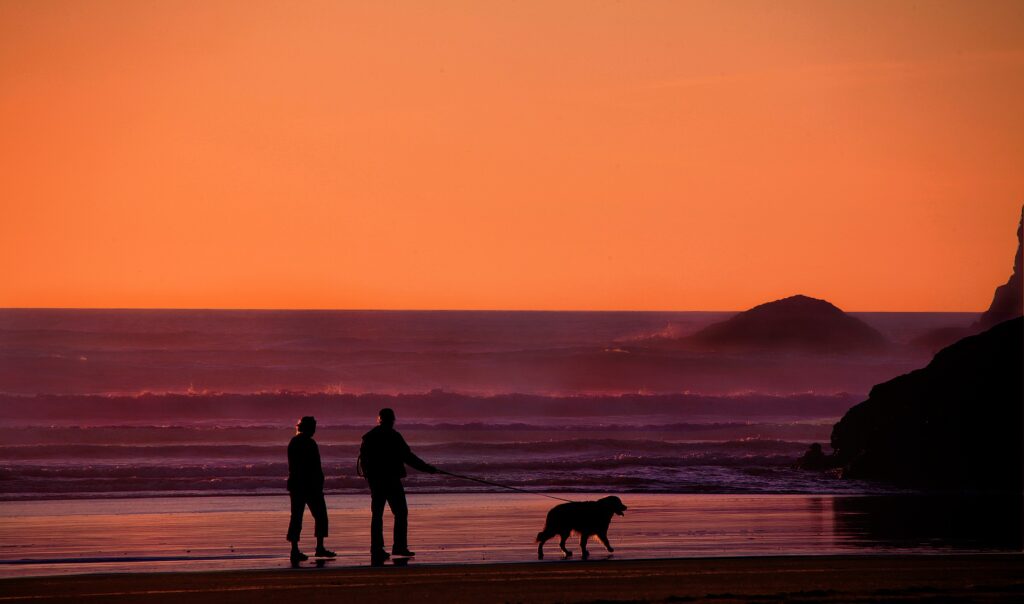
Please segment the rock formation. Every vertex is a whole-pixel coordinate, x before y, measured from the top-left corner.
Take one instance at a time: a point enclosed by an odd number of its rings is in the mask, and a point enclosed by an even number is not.
[[[1022,484],[1024,379],[1022,375],[1024,328],[1024,318],[1019,317],[1002,323],[980,334],[967,337],[940,351],[926,367],[875,386],[867,400],[851,408],[832,430],[833,463],[844,467],[844,477],[886,480],[909,485],[1020,491]]]
[[[996,288],[992,302],[989,308],[982,316],[976,325],[980,329],[987,329],[1001,322],[1020,316],[1024,313],[1024,292],[1022,292],[1022,279],[1024,275],[1022,268],[1022,233],[1024,229],[1024,208],[1022,208],[1022,216],[1017,230],[1018,246],[1015,257],[1013,272],[1007,283]]]
[[[708,326],[686,339],[688,343],[715,350],[784,350],[820,353],[835,352],[839,353],[876,351],[887,347],[887,341],[879,332],[862,321],[845,313],[827,301],[799,295],[756,306],[725,321]]]

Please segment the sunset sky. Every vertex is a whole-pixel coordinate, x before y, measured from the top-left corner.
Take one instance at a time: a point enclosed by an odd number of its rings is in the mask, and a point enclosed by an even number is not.
[[[1024,191],[1024,2],[560,2],[178,2],[62,2],[2,0],[0,15],[0,306],[467,309],[740,309],[798,292],[827,299],[847,310],[983,310],[1010,273]]]

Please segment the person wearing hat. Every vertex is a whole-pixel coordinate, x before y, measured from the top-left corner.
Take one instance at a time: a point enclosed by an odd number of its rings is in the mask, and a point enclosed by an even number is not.
[[[318,446],[312,438],[316,429],[316,419],[311,416],[304,416],[296,425],[296,433],[289,443],[287,452],[289,473],[287,484],[291,502],[291,516],[286,539],[292,544],[290,558],[293,563],[308,560],[308,556],[301,552],[298,545],[301,531],[304,511],[308,505],[315,522],[314,531],[317,541],[315,556],[333,558],[337,554],[324,548],[324,538],[328,536],[328,518],[323,490],[324,478]]]
[[[359,456],[358,471],[367,481],[371,494],[371,562],[379,563],[390,557],[384,548],[383,529],[383,513],[386,502],[394,516],[394,529],[392,555],[409,558],[415,554],[409,550],[407,541],[408,523],[408,509],[402,480],[406,475],[405,464],[426,473],[437,473],[438,469],[415,456],[400,433],[393,428],[397,417],[392,409],[386,407],[378,412],[377,426],[363,436]]]

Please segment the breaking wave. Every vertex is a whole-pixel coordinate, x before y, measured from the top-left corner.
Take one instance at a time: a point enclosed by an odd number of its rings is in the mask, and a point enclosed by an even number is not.
[[[805,442],[753,438],[718,442],[668,442],[642,439],[574,438],[562,440],[496,442],[449,442],[417,445],[417,454],[450,472],[478,477],[515,487],[542,491],[677,492],[789,492],[856,491],[864,486],[846,481],[840,482],[790,469],[791,462],[807,447]],[[162,445],[50,444],[0,446],[0,499],[198,495],[283,494],[287,469],[283,445],[189,444]],[[355,474],[356,443],[321,445],[328,494],[364,492],[366,483]],[[414,473],[407,479],[410,490],[439,492],[497,490],[445,476]]]

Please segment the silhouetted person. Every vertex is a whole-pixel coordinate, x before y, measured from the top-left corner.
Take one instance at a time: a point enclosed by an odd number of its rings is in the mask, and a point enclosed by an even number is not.
[[[435,474],[438,470],[414,455],[400,433],[394,430],[395,414],[391,408],[380,409],[377,419],[378,425],[363,436],[359,460],[359,471],[366,479],[371,492],[371,562],[381,562],[390,557],[385,550],[383,535],[383,513],[386,502],[394,515],[394,530],[392,554],[396,556],[414,556],[413,552],[409,551],[407,542],[408,520],[408,509],[401,479],[406,476],[405,464],[421,471]]]
[[[287,485],[291,502],[291,517],[286,539],[292,543],[290,558],[294,562],[306,561],[309,557],[301,552],[298,546],[302,525],[304,510],[308,506],[315,522],[314,534],[317,540],[316,557],[335,557],[335,553],[324,548],[324,539],[328,534],[328,518],[323,490],[324,478],[318,446],[312,437],[316,429],[316,419],[311,416],[305,416],[296,424],[296,434],[291,440],[288,446],[288,460],[289,474]]]

